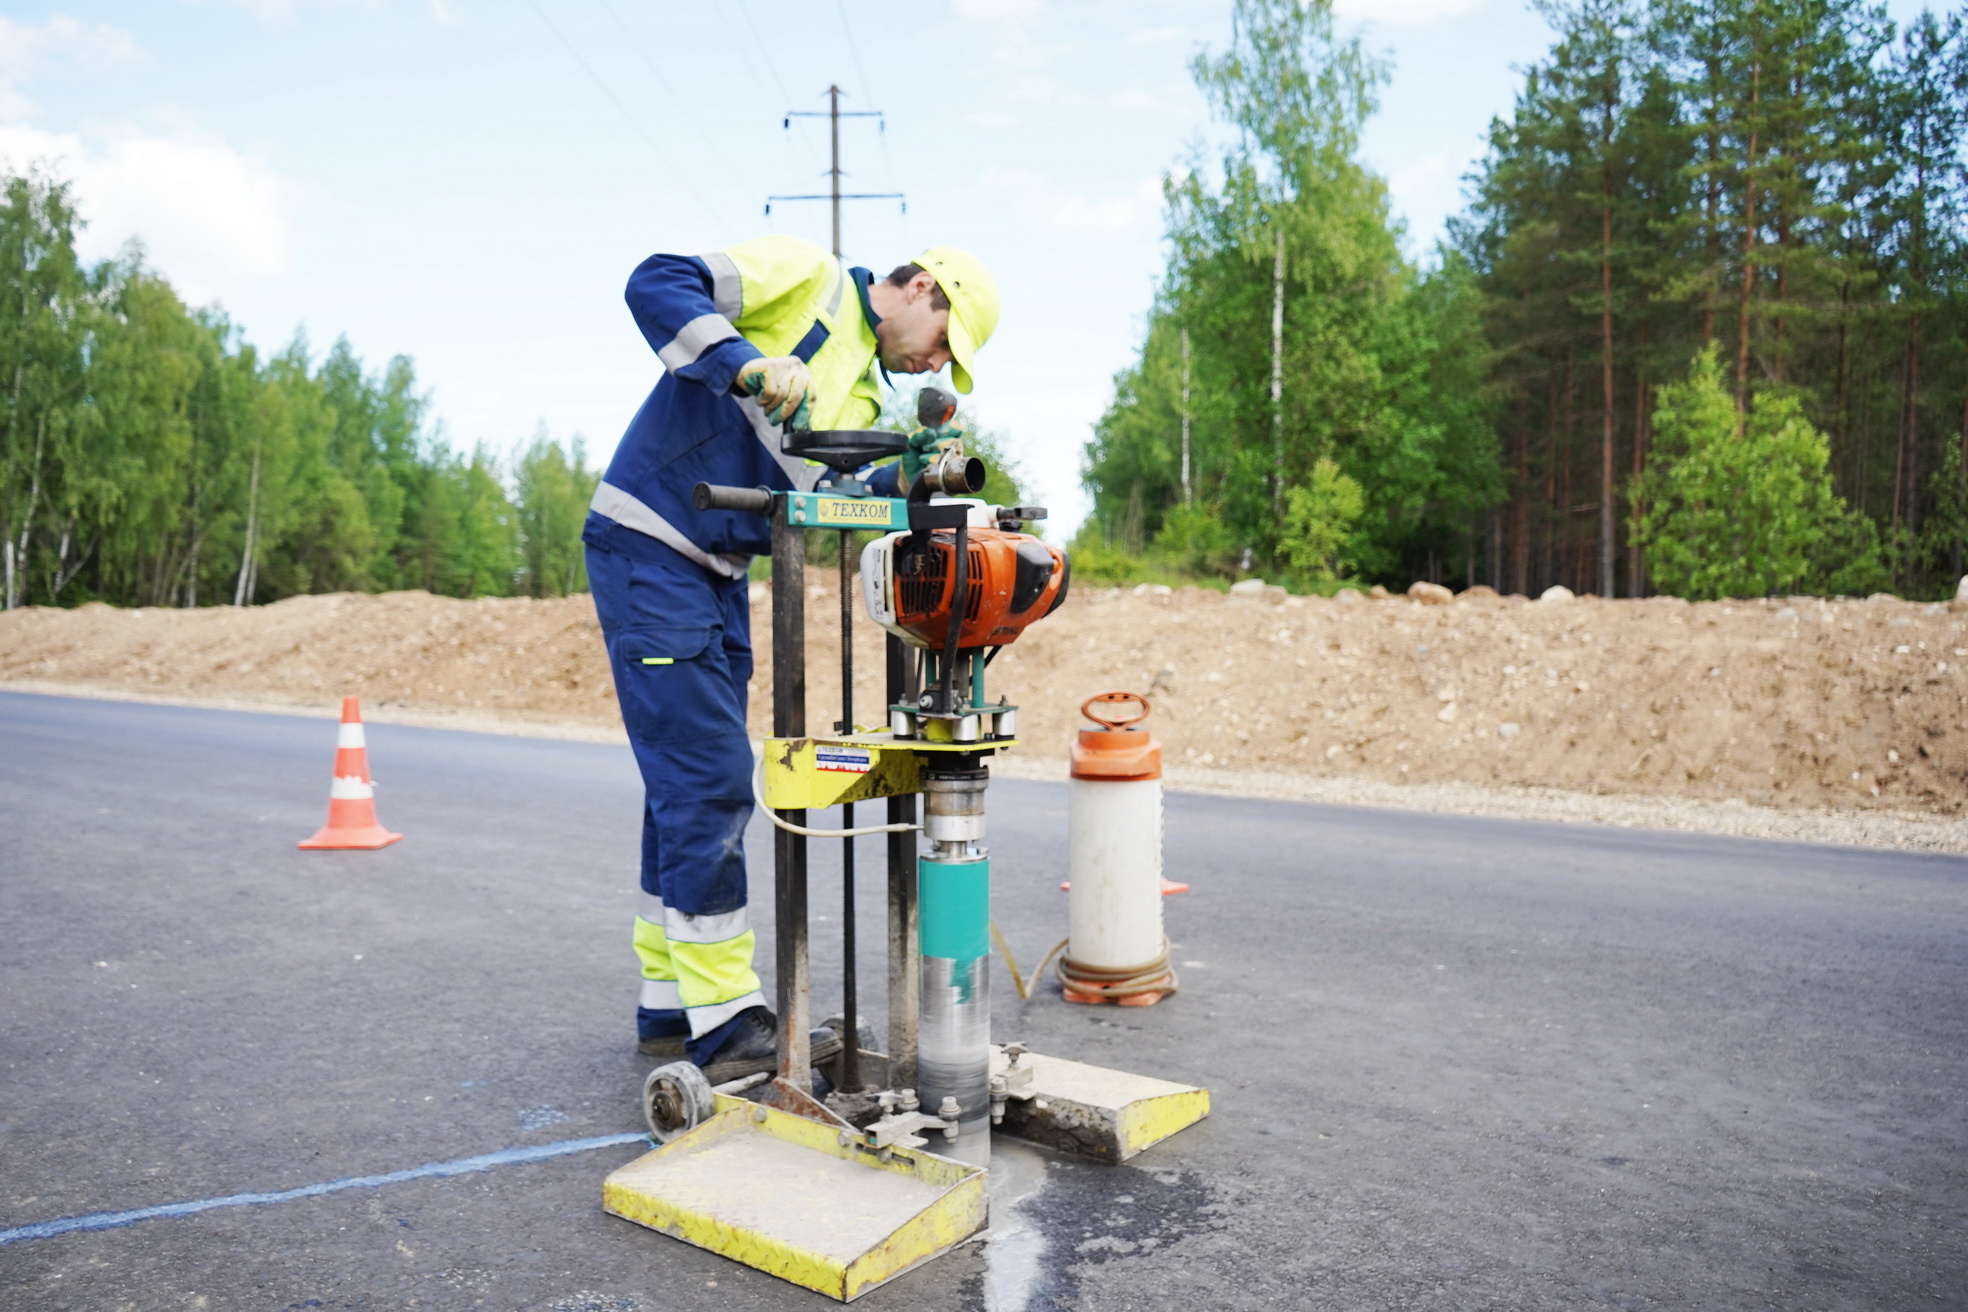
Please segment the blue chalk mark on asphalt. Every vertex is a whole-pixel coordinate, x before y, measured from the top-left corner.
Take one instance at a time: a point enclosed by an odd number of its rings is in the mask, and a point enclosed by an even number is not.
[[[648,1140],[647,1133],[625,1133],[504,1150],[382,1174],[349,1178],[273,1192],[244,1193],[215,1198],[180,1202],[121,1212],[108,1212],[51,1220],[0,1231],[0,1245],[76,1232],[116,1228],[151,1219],[186,1216],[214,1209],[279,1203],[357,1188],[370,1188],[428,1178],[466,1174]]]

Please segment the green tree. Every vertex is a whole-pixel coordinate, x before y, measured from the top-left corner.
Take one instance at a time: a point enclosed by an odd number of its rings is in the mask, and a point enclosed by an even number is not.
[[[1235,571],[1234,537],[1213,507],[1206,504],[1174,505],[1165,512],[1154,542],[1156,552],[1185,572],[1210,577],[1228,576]]]
[[[1169,553],[1231,572],[1239,567],[1290,568],[1283,530],[1290,489],[1307,485],[1324,459],[1360,485],[1365,501],[1355,545],[1362,567],[1376,573],[1435,573],[1454,555],[1498,482],[1482,387],[1444,397],[1441,382],[1470,372],[1450,357],[1481,345],[1469,280],[1460,267],[1424,277],[1402,258],[1383,183],[1357,161],[1359,132],[1387,70],[1335,27],[1329,3],[1239,0],[1230,47],[1197,57],[1191,70],[1216,116],[1236,131],[1230,147],[1213,167],[1199,157],[1165,184],[1170,255],[1138,361],[1115,379],[1115,397],[1086,451],[1085,479],[1094,496],[1098,540],[1130,553],[1165,540]],[[1184,513],[1170,530],[1168,516],[1201,503],[1216,521]],[[1228,554],[1215,545],[1218,526],[1231,542]]]
[[[1606,473],[1622,468],[1630,523],[1652,453],[1657,385],[1713,340],[1742,424],[1768,397],[1787,396],[1830,444],[1829,470],[1842,496],[1881,525],[1880,541],[1917,543],[1942,487],[1927,475],[1964,432],[1968,325],[1962,213],[1963,36],[1957,19],[1921,16],[1898,41],[1880,11],[1859,0],[1573,0],[1544,9],[1557,32],[1551,53],[1528,70],[1514,112],[1494,125],[1471,211],[1453,226],[1482,294],[1487,390],[1507,471],[1506,492],[1486,524],[1488,576],[1506,590],[1604,587]],[[1933,550],[1896,551],[1909,591],[1952,589]],[[1638,596],[1649,588],[1646,553],[1628,536],[1624,590]]]
[[[210,332],[190,315],[168,284],[143,268],[135,251],[101,272],[92,335],[88,384],[93,420],[88,442],[75,453],[66,472],[69,482],[100,489],[94,505],[106,534],[101,582],[110,595],[147,605],[196,604],[196,578],[217,493],[208,486],[214,476],[212,416],[198,414],[195,400],[219,352]]]
[[[1948,310],[1947,280],[1958,277],[1967,196],[1962,191],[1963,141],[1968,135],[1968,34],[1960,11],[1941,19],[1923,10],[1890,51],[1883,125],[1888,147],[1900,165],[1886,187],[1882,207],[1889,221],[1891,259],[1889,277],[1896,290],[1903,337],[1902,387],[1896,436],[1892,521],[1918,537],[1930,498],[1921,497],[1933,457],[1934,437],[1947,428],[1952,407],[1935,394],[1927,374],[1936,346],[1935,319]],[[1964,405],[1962,431],[1968,434],[1968,405]],[[1945,492],[1945,482],[1931,488],[1936,496]]]
[[[80,408],[86,391],[85,345],[89,314],[87,281],[74,253],[74,231],[78,221],[66,184],[39,173],[6,176],[0,196],[0,589],[10,610],[27,597],[37,544],[36,531],[51,502],[58,499],[64,452],[81,431]]]
[[[1806,420],[1794,395],[1768,394],[1741,425],[1733,396],[1725,381],[1717,345],[1712,344],[1695,359],[1684,382],[1662,386],[1656,418],[1657,458],[1644,490],[1646,509],[1635,516],[1631,530],[1649,553],[1655,578],[1665,590],[1693,599],[1765,596],[1822,585],[1837,575],[1856,580],[1876,566],[1876,550],[1866,541],[1868,525],[1834,492],[1827,468],[1830,449],[1824,435]]]
[[[1330,586],[1350,572],[1353,563],[1347,552],[1367,500],[1359,483],[1342,472],[1334,461],[1322,458],[1315,464],[1310,481],[1289,491],[1282,540],[1284,556],[1296,571],[1319,586]]]
[[[423,492],[420,522],[414,526],[409,564],[415,571],[409,582],[434,593],[461,597],[511,595],[518,580],[522,561],[520,519],[505,490],[495,456],[482,444],[468,456],[436,443],[428,453],[429,469]]]
[[[577,435],[566,450],[549,436],[544,423],[536,431],[532,444],[520,456],[516,466],[517,518],[524,563],[521,590],[534,597],[559,596],[587,590],[585,551],[580,534],[600,473],[587,468],[584,443]]]

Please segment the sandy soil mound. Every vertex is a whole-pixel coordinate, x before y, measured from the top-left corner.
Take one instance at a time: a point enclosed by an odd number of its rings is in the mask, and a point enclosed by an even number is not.
[[[460,601],[417,591],[379,595],[339,594],[290,598],[264,607],[121,610],[97,603],[67,611],[34,607],[0,615],[0,681],[67,684],[153,695],[227,699],[311,709],[337,705],[342,694],[360,694],[367,709],[409,708],[449,716],[509,717],[548,725],[569,721],[620,730],[613,689],[592,606],[586,596],[556,600],[502,599]]]
[[[1731,800],[1789,807],[1871,807],[1959,816],[1968,792],[1968,608],[1890,600],[1688,603],[1670,599],[1541,603],[1473,596],[1432,604],[1403,599],[1345,601],[1144,588],[1079,594],[992,665],[993,684],[1023,706],[1024,766],[1047,771],[1063,758],[1081,698],[1109,687],[1149,692],[1174,775],[1453,784]],[[294,598],[264,608],[195,610],[31,609],[0,615],[0,681],[37,686],[327,709],[346,691],[394,718],[489,720],[590,736],[621,731],[592,609],[587,598],[450,600],[415,592]],[[838,714],[838,605],[831,586],[809,586],[810,729],[828,728]],[[880,640],[872,625],[857,624],[857,720],[880,723]],[[759,671],[752,726],[760,734],[769,705],[767,587],[753,585]]]
[[[1867,803],[1959,814],[1968,791],[1968,612],[1890,600],[1688,603],[1673,599],[1539,603],[1472,597],[1434,606],[1404,599],[1351,603],[1297,598],[1233,599],[1187,590],[1169,595],[1097,594],[997,663],[1009,687],[1047,690],[1032,726],[1049,744],[1067,730],[1057,711],[1080,690],[1107,684],[1155,691],[1159,731],[1179,761],[1239,769],[1355,775],[1386,781],[1529,785],[1604,792],[1663,793],[1813,805]]]

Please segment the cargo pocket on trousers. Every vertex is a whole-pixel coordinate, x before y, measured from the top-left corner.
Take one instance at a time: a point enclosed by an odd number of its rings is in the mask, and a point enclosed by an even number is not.
[[[617,637],[617,657],[623,667],[625,726],[632,739],[645,743],[663,743],[734,730],[743,734],[742,707],[733,715],[734,698],[728,668],[714,626],[641,626]]]

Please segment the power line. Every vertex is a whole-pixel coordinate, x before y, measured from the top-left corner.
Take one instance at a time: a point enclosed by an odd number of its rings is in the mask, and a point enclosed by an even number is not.
[[[835,0],[837,11],[849,46],[851,57],[862,85],[865,104],[874,102],[872,83],[866,72],[845,6],[845,0]],[[889,186],[896,187],[895,173],[886,140],[885,121],[884,117],[878,125],[878,139],[883,161],[885,178]],[[902,211],[905,243],[907,239],[907,215],[906,205]]]
[[[762,36],[742,0],[734,0],[774,84],[778,89],[782,104],[791,104],[791,98],[772,61]],[[760,81],[750,58],[741,44],[732,43],[755,83]],[[800,149],[806,152],[808,165],[817,164],[811,144],[803,135],[798,137]],[[788,138],[784,143],[790,160],[793,149],[790,138],[798,134],[787,134]],[[761,93],[767,90],[761,81],[760,86]]]
[[[641,124],[541,8],[537,0],[528,0],[529,6],[588,75],[634,130],[645,142],[692,197],[721,228],[728,227],[721,215],[689,181],[688,174],[679,169],[652,135]]]
[[[735,0],[747,26],[758,45],[764,63],[773,81],[778,88],[783,103],[790,104],[792,100],[771,59],[769,51],[743,0]]]
[[[846,10],[844,0],[836,0],[836,6],[857,73],[862,83],[864,99],[869,102],[874,101],[872,84],[865,71]]]
[[[607,0],[596,0],[622,32],[626,42],[657,82],[675,103],[680,117],[700,136],[715,155],[719,152],[718,144],[691,112],[688,101],[681,96],[646,53],[618,12]]]
[[[743,66],[760,99],[768,99],[772,89],[765,84],[742,42],[731,41],[722,44],[722,48],[726,49],[735,55]]]

